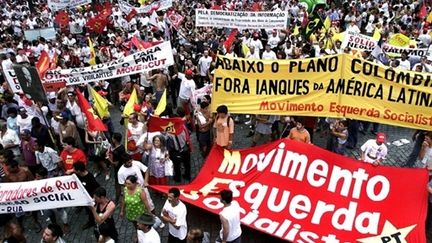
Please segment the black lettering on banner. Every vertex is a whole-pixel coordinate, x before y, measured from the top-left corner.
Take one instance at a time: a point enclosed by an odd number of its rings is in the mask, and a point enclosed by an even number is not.
[[[395,75],[395,71],[392,69],[386,69],[385,72],[385,79],[390,80],[394,80]]]
[[[248,79],[240,80],[242,79],[236,78],[230,78],[228,77],[224,78],[220,77],[216,77],[215,91],[218,92],[220,86],[225,92],[229,92],[245,94],[249,94],[250,92],[249,82]]]
[[[273,73],[275,73],[279,71],[279,63],[277,62],[272,62],[271,67]]]
[[[340,94],[356,96],[361,97],[366,97],[376,99],[378,98],[382,100],[383,98],[383,88],[382,84],[376,84],[372,82],[362,82],[357,80],[356,81],[354,77],[348,80],[344,79],[340,79],[336,82],[334,79],[330,79],[330,81],[326,91],[327,94],[333,93],[334,94]]]
[[[259,95],[306,95],[309,91],[309,80],[288,80],[280,79],[282,80],[262,79],[264,80],[256,79],[256,94]]]
[[[351,72],[356,73],[354,74],[358,74],[362,71],[357,69],[356,70],[356,65],[359,64],[361,64],[361,60],[357,59],[353,59],[351,63]]]
[[[124,68],[129,66],[131,65],[127,62],[124,63],[123,62],[121,66]],[[135,61],[136,61],[136,60],[135,59]]]
[[[338,56],[333,56],[335,57],[327,58],[312,59],[304,62],[300,60],[298,61],[291,61],[289,65],[289,73],[296,72],[302,73],[307,72],[334,72],[337,70],[339,61]]]

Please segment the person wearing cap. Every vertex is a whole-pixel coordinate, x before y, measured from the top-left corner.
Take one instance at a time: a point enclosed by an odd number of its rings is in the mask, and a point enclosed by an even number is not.
[[[168,243],[181,243],[186,242],[187,230],[187,223],[186,221],[187,209],[184,203],[179,199],[180,195],[180,190],[174,187],[169,189],[168,194],[168,198],[164,205],[162,209],[161,218],[163,222],[169,224],[169,234]]]
[[[374,166],[378,165],[386,158],[388,150],[387,151],[387,146],[385,145],[386,137],[384,133],[379,133],[376,135],[376,139],[370,139],[363,144],[360,149],[361,149],[361,160],[368,163],[372,163]]]
[[[152,214],[146,213],[142,214],[137,220],[137,228],[138,243],[159,243],[161,242],[160,237],[157,231],[152,227],[155,223],[155,218]]]
[[[177,105],[179,107],[183,107],[184,111],[185,111],[186,115],[189,115],[191,110],[190,107],[190,102],[193,97],[194,92],[196,87],[195,82],[193,79],[193,72],[191,69],[187,69],[184,74],[179,73],[178,76],[181,80],[181,82],[178,96]]]

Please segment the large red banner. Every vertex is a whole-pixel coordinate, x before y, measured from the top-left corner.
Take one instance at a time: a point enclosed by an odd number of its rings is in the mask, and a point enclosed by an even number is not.
[[[335,154],[315,146],[288,140],[280,140],[260,147],[231,151],[218,147],[214,147],[196,179],[188,185],[178,186],[182,192],[182,200],[217,214],[223,207],[219,199],[218,192],[228,188],[232,190],[234,198],[242,207],[241,221],[245,225],[288,241],[299,242],[368,242],[372,243],[383,242],[410,242],[421,243],[426,242],[425,225],[428,195],[427,191],[428,173],[425,169],[407,169],[373,165]],[[166,192],[171,186],[152,186],[157,190]]]

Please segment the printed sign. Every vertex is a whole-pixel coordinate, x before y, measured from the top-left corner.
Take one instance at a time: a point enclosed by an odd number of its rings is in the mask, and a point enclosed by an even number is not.
[[[75,175],[45,179],[25,182],[9,183],[0,183],[0,214],[23,212],[67,207],[84,206],[89,206],[93,205],[92,199],[87,192],[79,180]]]
[[[341,54],[317,58],[293,60],[252,60],[219,56],[216,63],[217,67],[213,84],[212,110],[223,104],[227,105],[231,113],[250,114],[289,115],[349,118],[398,126],[428,130],[432,130],[432,75],[428,73],[419,73],[391,68],[353,57],[347,54]]]
[[[13,69],[17,77],[22,90],[25,95],[30,99],[36,102],[40,102],[44,104],[48,103],[46,94],[43,87],[37,70],[35,67],[17,64],[13,65]]]
[[[223,28],[253,29],[286,29],[287,25],[288,11],[282,11],[274,12],[266,11],[255,12],[235,11],[212,10],[206,9],[195,9],[195,22],[196,26],[208,27]]]
[[[39,37],[43,37],[47,40],[52,40],[56,38],[56,36],[57,32],[56,32],[55,28],[40,28],[42,29],[37,29],[25,30],[24,33],[25,39],[29,41],[37,40]]]
[[[165,0],[155,1],[152,3],[144,6],[138,7],[134,7],[127,2],[120,0],[119,2],[119,6],[121,11],[127,14],[133,9],[139,14],[142,13],[151,13],[153,10],[158,11],[166,10],[172,6],[172,0]]]
[[[176,186],[182,191],[181,200],[216,214],[222,210],[223,205],[218,194],[223,189],[233,190],[233,199],[238,202],[241,208],[240,216],[242,224],[290,242],[341,242],[348,243],[407,242],[426,243],[425,224],[428,195],[426,188],[428,179],[428,172],[424,169],[407,169],[373,165],[329,152],[316,146],[289,140],[280,140],[263,146],[233,151],[214,146],[197,177],[190,184]],[[166,193],[171,186],[150,186],[157,190]]]

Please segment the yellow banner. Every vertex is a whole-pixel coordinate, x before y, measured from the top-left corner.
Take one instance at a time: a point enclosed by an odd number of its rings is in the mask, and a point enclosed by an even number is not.
[[[231,113],[247,114],[292,115],[326,117],[343,117],[392,125],[429,130],[432,130],[432,76],[425,73],[419,73],[397,70],[343,54],[319,58],[269,61],[222,57],[218,56],[213,88],[212,110],[223,104],[228,106]]]

